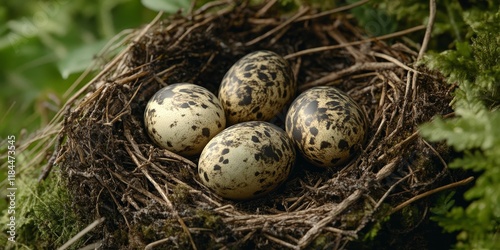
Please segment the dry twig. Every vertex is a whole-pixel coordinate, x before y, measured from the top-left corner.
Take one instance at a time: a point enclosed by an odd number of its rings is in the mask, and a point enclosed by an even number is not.
[[[455,188],[461,186],[466,185],[475,179],[473,178],[475,177],[467,177],[469,178],[449,184],[446,185],[441,187],[430,190],[416,196],[415,196],[408,200],[400,204],[394,208],[391,212],[391,214],[395,213],[414,202],[431,195],[442,191]]]

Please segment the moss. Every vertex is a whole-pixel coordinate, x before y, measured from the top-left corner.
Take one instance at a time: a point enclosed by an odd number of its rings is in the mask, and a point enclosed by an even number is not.
[[[171,200],[173,204],[184,204],[189,203],[190,199],[189,189],[186,187],[182,185],[175,185],[172,193],[169,197]]]
[[[79,232],[84,227],[79,223],[78,216],[70,209],[68,209],[68,204],[71,204],[69,193],[65,188],[58,173],[54,172],[49,178],[39,184],[35,178],[26,177],[17,179],[17,199],[15,216],[16,218],[16,243],[7,245],[0,242],[0,245],[6,245],[8,249],[53,249],[61,246]],[[1,223],[5,226],[8,219],[7,214],[3,215]],[[83,242],[79,241],[74,244],[75,247],[82,246]],[[0,241],[4,241],[3,234]],[[8,231],[4,227],[3,232]]]
[[[112,237],[111,238],[115,240],[117,242],[128,242],[129,240],[128,233],[124,230],[116,230],[112,233]]]
[[[330,233],[324,233],[326,234],[321,234],[314,240],[310,246],[310,249],[327,249],[333,246],[330,245],[335,242],[335,236]]]
[[[150,241],[154,241],[156,236],[155,228],[150,225],[140,225],[140,231],[142,234],[144,239],[149,242]],[[134,229],[133,231],[135,231]]]
[[[424,215],[423,213],[425,213],[417,206],[408,206],[402,209],[402,216],[401,221],[402,225],[406,228],[413,228],[419,224],[421,222]]]
[[[218,231],[227,228],[219,215],[213,212],[208,210],[198,209],[195,215],[201,227],[206,228],[213,229],[211,230]]]
[[[378,218],[382,220],[381,222],[385,221],[385,217],[392,208],[389,204],[384,203],[374,211],[374,205],[366,199],[362,206],[358,208],[354,208],[348,213],[342,216],[342,221],[346,228],[355,229],[358,227],[358,223],[369,214],[373,214],[373,217]]]

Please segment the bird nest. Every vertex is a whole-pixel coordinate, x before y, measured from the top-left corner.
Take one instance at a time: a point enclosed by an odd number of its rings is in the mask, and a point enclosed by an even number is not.
[[[428,143],[418,135],[418,126],[436,116],[449,112],[450,93],[441,77],[415,64],[420,53],[397,40],[404,32],[373,38],[367,37],[346,12],[349,7],[324,11],[303,7],[292,13],[282,14],[277,7],[270,4],[254,6],[247,2],[237,5],[225,1],[210,3],[184,16],[176,15],[163,19],[159,17],[143,28],[135,31],[125,40],[127,47],[104,67],[101,72],[68,102],[54,163],[60,167],[73,198],[72,208],[76,210],[83,222],[90,223],[96,220],[101,223],[89,235],[88,241],[101,241],[104,248],[150,248],[155,246],[184,249],[244,248],[291,249],[315,248],[345,248],[349,243],[366,235],[374,225],[413,201],[417,195],[434,189],[446,174],[446,167],[440,154],[444,151]],[[154,145],[148,136],[143,123],[144,110],[148,101],[155,92],[166,85],[181,82],[198,84],[216,93],[226,71],[240,58],[250,52],[264,49],[283,55],[291,64],[298,83],[299,93],[314,86],[329,85],[344,90],[366,111],[370,124],[367,143],[355,158],[342,168],[317,169],[299,157],[295,168],[286,182],[267,196],[249,201],[234,201],[222,199],[200,184],[197,174],[197,158],[187,159]],[[283,128],[283,113],[271,121]],[[389,38],[395,39],[390,45],[385,40]],[[409,32],[425,29],[419,26]]]

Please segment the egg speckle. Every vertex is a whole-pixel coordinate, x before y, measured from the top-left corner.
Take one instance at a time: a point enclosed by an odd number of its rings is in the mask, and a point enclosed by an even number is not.
[[[286,120],[286,132],[297,146],[299,150],[305,158],[316,166],[325,167],[334,167],[345,163],[362,145],[366,137],[368,126],[368,122],[365,113],[355,101],[345,93],[333,87],[322,86],[309,89],[298,96],[291,105],[287,113]]]
[[[234,124],[246,121],[268,121],[278,114],[286,105],[290,103],[296,92],[296,84],[293,73],[289,64],[282,56],[270,51],[256,51],[243,57],[232,66],[225,75],[220,85],[218,97],[226,113],[228,124]]]
[[[205,88],[194,84],[186,83],[177,83],[165,87],[159,90],[149,101],[146,108],[144,116],[146,128],[151,139],[158,145],[175,153],[185,156],[192,156],[200,153],[209,140],[225,128],[226,122],[225,115],[221,105],[216,96]]]
[[[293,166],[295,159],[295,149],[290,139],[282,129],[268,122],[256,121],[250,121],[237,124],[225,129],[210,141],[200,155],[198,167],[198,174],[203,184],[208,187],[223,198],[242,200],[258,197],[268,193],[277,187],[286,180]]]

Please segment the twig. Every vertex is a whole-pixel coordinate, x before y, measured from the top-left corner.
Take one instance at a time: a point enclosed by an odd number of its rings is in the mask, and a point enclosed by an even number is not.
[[[378,116],[381,117],[382,117],[380,122],[374,135],[373,135],[371,140],[366,147],[365,150],[370,150],[372,146],[373,146],[381,132],[386,123],[386,115],[385,115],[388,109],[389,105],[387,103],[382,109],[382,114]],[[383,95],[382,96],[383,98]]]
[[[417,72],[416,70],[409,67],[405,65],[397,59],[385,54],[375,52],[371,52],[370,55],[377,57],[382,58],[397,65],[398,66],[406,70],[413,72]]]
[[[194,30],[212,21],[218,17],[219,16],[214,15],[206,19],[199,23],[197,23],[187,29],[176,41],[171,47],[177,47],[184,38],[188,35]]]
[[[396,165],[399,159],[397,158],[388,163],[378,171],[375,178],[379,182],[388,176],[394,171],[397,166],[398,165]]]
[[[169,237],[167,238],[166,238],[159,240],[153,242],[147,245],[146,245],[144,249],[147,250],[153,249],[158,246],[159,246],[167,242],[175,240],[172,238],[174,237]]]
[[[345,47],[345,48],[354,58],[356,62],[366,61],[366,55],[362,53],[358,50],[353,47],[353,46],[350,45]],[[346,38],[336,29],[328,29],[327,33],[341,45],[344,44],[348,44],[348,42]]]
[[[110,121],[105,122],[107,123],[103,123],[103,125],[110,126],[111,126],[115,123],[114,122],[120,119],[120,117],[126,114],[130,113],[130,105],[139,91],[143,83],[141,82],[134,93],[125,104],[121,111],[119,111],[117,115]]]
[[[322,52],[325,51],[338,49],[350,46],[358,45],[363,44],[369,42],[378,41],[392,38],[400,36],[421,30],[426,28],[424,25],[420,25],[408,29],[386,35],[370,38],[362,40],[339,45],[324,46],[315,48],[308,49],[289,54],[284,57],[285,59],[289,59],[309,54]]]
[[[90,224],[85,228],[69,240],[62,246],[57,249],[60,250],[64,250],[71,246],[71,245],[77,241],[86,234],[99,225],[106,220],[105,219],[104,217],[101,217]]]
[[[344,230],[332,227],[325,227],[324,230],[336,233],[342,235],[348,236],[352,238],[352,239],[356,239],[358,238],[358,234],[357,236],[356,232],[349,230]]]
[[[427,49],[431,36],[436,13],[436,1],[434,0],[430,0],[430,10],[429,18],[426,30],[423,41],[422,40],[422,45],[417,58],[417,61],[421,60],[423,56]]]
[[[409,71],[407,71],[407,80],[405,86],[405,92],[404,97],[403,104],[401,108],[401,114],[402,114],[399,119],[397,125],[397,127],[401,127],[402,126],[405,115],[407,105],[408,105],[410,89],[410,80],[411,72]],[[415,115],[415,112],[414,113]]]
[[[407,175],[400,179],[389,188],[379,200],[373,209],[374,212],[381,206],[383,202],[389,195],[392,191],[397,186],[402,182],[409,178],[412,175],[410,174]]]
[[[270,0],[272,1],[268,1],[265,5],[265,6],[260,9],[255,15],[255,16],[260,17],[264,15],[277,1],[278,0]]]
[[[430,0],[429,12],[429,19],[423,41],[422,40],[422,45],[419,51],[419,53],[417,57],[417,62],[421,60],[425,53],[427,49],[431,36],[436,13],[436,1],[434,0]],[[412,86],[413,92],[412,99],[415,100],[417,96],[417,85],[418,73],[414,73],[412,80]]]
[[[195,82],[196,79],[203,73],[204,73],[211,64],[214,58],[216,57],[217,53],[210,53],[209,59],[208,57],[206,64],[205,62],[204,64],[200,69],[190,80],[190,82]]]
[[[418,130],[404,140],[400,142],[392,147],[385,153],[376,159],[380,161],[384,159],[390,155],[392,153],[397,150],[398,150],[405,145],[415,139],[418,138],[419,134]]]
[[[146,197],[147,197],[154,200],[159,203],[161,203],[164,201],[159,197],[155,196],[155,195],[148,191],[143,188],[140,188],[134,185],[130,185],[131,188],[137,191]],[[129,184],[125,178],[119,174],[115,172],[111,172],[111,174],[123,183],[125,184]]]
[[[270,36],[276,32],[280,30],[291,23],[298,18],[308,11],[309,11],[309,7],[305,7],[303,8],[302,8],[292,17],[286,21],[274,28],[262,35],[246,43],[245,42],[245,46],[250,46],[261,41]]]
[[[102,240],[100,240],[98,241],[93,243],[85,246],[85,247],[80,248],[79,250],[89,250],[102,249],[99,247],[101,247],[103,243]]]
[[[182,219],[179,215],[172,203],[167,196],[160,185],[153,179],[149,173],[146,168],[144,168],[145,164],[141,164],[137,158],[134,152],[130,149],[128,145],[124,145],[126,150],[138,168],[144,175],[153,185],[160,194],[166,203],[167,206],[172,213],[177,219],[179,223],[188,237],[193,249],[197,249],[196,245],[188,228]],[[140,154],[138,147],[135,143],[135,141],[130,133],[130,131],[126,126],[124,134],[128,141],[137,153]]]
[[[364,4],[370,1],[371,0],[363,0],[344,6],[334,9],[318,13],[319,14],[310,15],[299,18],[297,21],[303,21],[317,18],[329,15],[347,10],[351,9]]]
[[[166,177],[171,179],[178,184],[179,184],[185,187],[191,191],[192,192],[199,192],[201,196],[205,198],[208,201],[218,207],[222,206],[221,205],[220,203],[212,199],[205,194],[204,195],[201,191],[194,188],[182,181],[171,175],[165,171],[160,167],[156,164],[152,162],[150,162],[151,166],[157,171],[162,174]],[[193,164],[190,166],[194,166],[195,169],[196,167],[196,165],[195,164],[191,162]],[[158,159],[162,159],[164,158],[160,158]],[[174,155],[176,154],[171,153]]]
[[[422,140],[424,143],[425,144],[430,148],[430,150],[434,152],[440,161],[443,165],[445,170],[448,169],[448,165],[445,160],[444,160],[439,152],[430,144],[425,140]]]
[[[126,149],[129,154],[134,162],[135,162],[137,166],[148,180],[152,183],[155,188],[160,194],[166,203],[169,209],[177,219],[179,223],[187,235],[191,243],[193,249],[197,249],[196,245],[187,226],[186,225],[175,209],[172,203],[167,196],[159,184],[153,179],[149,173],[146,168],[142,167],[145,165],[140,165],[138,161],[133,152],[131,152],[130,148],[126,145]]]
[[[164,151],[163,149],[163,154],[169,158],[157,158],[160,160],[164,160],[177,161],[188,165],[193,168],[196,168],[197,166],[195,163],[188,159],[181,156],[170,151],[165,149]]]
[[[373,215],[379,208],[383,203],[385,200],[394,189],[397,186],[407,179],[412,175],[408,174],[400,179],[390,187],[378,201],[375,205],[373,209],[369,213],[365,215],[363,219],[354,232],[358,232],[362,230],[369,222],[369,220]]]
[[[283,246],[287,247],[291,249],[300,249],[299,247],[282,240],[267,233],[265,233],[264,236],[270,240]]]
[[[269,45],[273,45],[279,41],[279,39],[281,39],[291,27],[292,26],[288,26],[286,27],[285,27],[280,31],[272,38],[270,39],[269,44]]]
[[[474,180],[474,177],[467,177],[469,178],[456,182],[440,187],[437,188],[418,195],[402,203],[394,208],[390,213],[392,214],[402,209],[412,203],[416,201],[431,195],[445,190],[454,188],[465,185],[469,183]]]
[[[43,169],[41,173],[38,178],[38,182],[40,182],[46,179],[51,171],[53,166],[55,163],[57,159],[59,152],[59,148],[64,138],[63,134],[62,133],[62,129],[58,131],[58,134],[56,142],[55,140],[54,151],[47,164]]]
[[[194,12],[195,15],[199,15],[202,14],[208,10],[212,8],[228,4],[232,3],[231,2],[230,0],[222,0],[218,1],[209,1],[205,4],[199,8]]]
[[[319,234],[320,234],[322,229],[328,224],[334,220],[337,216],[353,203],[361,197],[362,191],[358,189],[341,202],[331,210],[327,217],[324,218],[307,231],[299,241],[298,246],[302,249],[309,245],[312,240]]]
[[[120,79],[118,79],[114,81],[116,84],[120,84],[120,85],[125,83],[130,82],[146,75],[150,73],[151,72],[145,71],[140,71],[138,72],[133,74],[127,77],[124,77]]]
[[[331,82],[342,77],[353,73],[359,71],[377,70],[388,69],[396,67],[395,63],[389,62],[358,62],[353,65],[349,67],[336,72],[332,72],[329,74],[323,77],[307,83],[303,84],[299,88],[299,92],[310,88],[316,86],[326,85]]]

